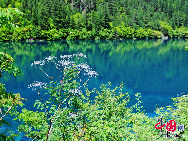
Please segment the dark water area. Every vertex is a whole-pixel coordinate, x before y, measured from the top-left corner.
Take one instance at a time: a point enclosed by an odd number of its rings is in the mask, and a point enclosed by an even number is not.
[[[50,82],[49,78],[38,68],[31,66],[34,61],[42,60],[50,56],[56,56],[60,61],[60,55],[68,55],[75,54],[79,52],[84,54],[88,57],[82,62],[86,62],[90,67],[100,75],[95,78],[91,78],[88,84],[88,89],[96,88],[99,90],[100,84],[106,84],[110,81],[112,84],[112,88],[118,85],[122,82],[124,83],[124,92],[128,92],[131,98],[130,102],[128,106],[134,105],[136,101],[134,97],[135,93],[141,93],[143,104],[143,108],[146,113],[153,113],[156,107],[163,107],[173,104],[172,97],[177,97],[177,94],[187,94],[188,90],[188,51],[185,51],[185,47],[188,46],[188,40],[176,40],[171,39],[166,41],[160,40],[124,40],[102,41],[56,41],[34,42],[0,42],[0,52],[6,52],[14,58],[17,66],[21,69],[22,75],[15,78],[7,73],[3,74],[3,76],[0,80],[0,83],[6,84],[5,85],[7,92],[20,93],[22,97],[28,99],[24,102],[26,109],[34,110],[33,105],[35,100],[39,99],[37,92],[28,87],[28,85],[36,81],[48,83]],[[57,78],[62,74],[51,64],[41,67],[51,76]],[[97,95],[91,95],[92,100]]]

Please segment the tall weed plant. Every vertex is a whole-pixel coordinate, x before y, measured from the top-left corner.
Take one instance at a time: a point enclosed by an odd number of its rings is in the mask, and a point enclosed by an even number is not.
[[[163,117],[164,122],[168,122],[168,120],[175,120],[178,125],[183,123],[185,131],[181,132],[182,137],[176,140],[187,140],[188,136],[187,123],[188,115],[187,111],[188,95],[181,96],[173,99],[175,102],[173,106],[165,108],[160,108],[156,109],[157,116],[150,119],[142,109],[141,93],[134,94],[138,102],[130,107],[126,106],[130,100],[129,93],[123,93],[123,83],[113,89],[111,87],[111,83],[101,85],[100,90],[94,89],[90,91],[87,87],[87,82],[93,77],[98,76],[97,72],[93,71],[92,70],[87,63],[82,63],[83,59],[87,56],[81,53],[76,53],[78,54],[60,56],[61,60],[57,61],[57,57],[51,56],[47,57],[43,60],[35,61],[30,65],[40,69],[51,81],[49,84],[36,81],[28,86],[38,94],[38,100],[36,100],[34,105],[37,109],[34,111],[24,109],[18,114],[14,120],[19,120],[23,122],[18,128],[19,133],[25,133],[22,139],[26,137],[35,140],[41,141],[46,140],[46,141],[75,140],[141,140],[139,141],[148,140],[173,140],[177,137],[170,137],[168,138],[159,134],[159,130],[155,128],[159,117]],[[42,66],[50,63],[53,63],[55,68],[59,70],[61,74],[60,80],[54,81],[55,77],[51,76],[44,71]],[[91,93],[97,95],[94,100],[90,100]],[[80,75],[88,77],[81,80]],[[47,91],[44,95],[42,94],[43,88]],[[20,134],[12,133],[12,136],[17,136]],[[84,93],[83,91],[82,87],[84,88]]]

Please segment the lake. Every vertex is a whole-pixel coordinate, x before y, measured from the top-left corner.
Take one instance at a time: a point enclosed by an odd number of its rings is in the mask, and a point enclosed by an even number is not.
[[[40,69],[30,65],[35,61],[42,60],[50,56],[57,56],[60,60],[60,55],[68,55],[75,54],[79,52],[84,54],[88,57],[85,60],[90,67],[100,75],[95,78],[91,78],[88,84],[88,89],[96,88],[99,90],[101,83],[106,84],[110,81],[112,84],[112,88],[118,85],[122,82],[124,83],[124,92],[129,92],[131,99],[129,106],[135,104],[134,93],[141,93],[143,104],[143,108],[146,113],[153,113],[156,107],[162,107],[173,104],[172,97],[176,97],[179,95],[187,94],[188,90],[188,51],[185,51],[185,47],[188,46],[188,40],[178,39],[165,40],[159,39],[161,40],[124,40],[102,41],[51,41],[29,42],[0,42],[0,52],[6,52],[14,58],[17,66],[21,69],[22,75],[15,78],[7,73],[1,78],[0,82],[5,84],[7,92],[20,93],[22,97],[28,100],[23,102],[28,109],[33,110],[34,100],[39,99],[37,92],[28,88],[28,85],[35,81],[44,82],[50,82],[48,78]],[[50,76],[57,77],[61,73],[51,64],[42,67]],[[90,99],[94,99],[96,95],[92,95]]]

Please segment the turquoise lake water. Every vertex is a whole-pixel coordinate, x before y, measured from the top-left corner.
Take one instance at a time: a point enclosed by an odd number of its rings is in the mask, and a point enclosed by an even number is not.
[[[37,92],[27,88],[29,87],[27,86],[35,81],[50,82],[48,78],[39,68],[31,67],[32,62],[42,60],[50,56],[55,56],[61,59],[59,55],[68,55],[75,54],[79,52],[84,54],[88,57],[82,62],[86,62],[90,67],[99,74],[99,76],[91,79],[88,83],[89,88],[99,88],[102,83],[106,84],[110,81],[114,87],[122,82],[124,83],[124,92],[128,92],[133,99],[130,103],[134,104],[134,94],[138,92],[142,95],[143,106],[145,111],[150,113],[155,110],[156,104],[160,107],[172,104],[174,102],[169,98],[175,97],[179,94],[187,93],[188,89],[188,51],[184,50],[185,46],[188,46],[188,40],[170,40],[166,41],[158,40],[140,40],[136,41],[132,40],[119,40],[115,41],[65,41],[31,42],[12,42],[0,43],[0,49],[12,55],[16,62],[16,65],[21,69],[22,75],[15,78],[7,73],[1,78],[1,83],[7,84],[6,85],[7,92],[20,93],[22,97],[28,99],[25,105],[30,109],[33,105],[33,100],[38,98]],[[51,64],[42,67],[50,76],[55,77],[59,74],[60,75],[59,71]],[[94,99],[95,95],[92,95],[91,98]]]
[[[49,78],[38,68],[31,66],[34,61],[42,60],[50,56],[56,56],[60,61],[60,55],[68,55],[75,54],[79,52],[84,54],[88,57],[83,62],[87,64],[100,75],[95,78],[91,78],[87,85],[89,89],[95,88],[99,89],[101,83],[106,84],[110,81],[112,84],[112,88],[118,85],[122,82],[124,83],[124,92],[129,92],[131,99],[128,106],[134,105],[136,101],[134,95],[136,93],[141,93],[143,104],[143,108],[146,113],[153,113],[156,107],[163,107],[174,104],[170,97],[177,97],[177,95],[188,94],[188,51],[185,51],[185,47],[188,46],[188,40],[175,40],[171,39],[166,41],[160,40],[125,40],[103,41],[65,41],[19,42],[0,42],[0,52],[6,52],[14,58],[17,66],[21,69],[22,75],[15,78],[7,73],[3,74],[3,76],[0,80],[0,83],[4,83],[6,88],[7,92],[20,93],[22,97],[28,99],[24,103],[27,109],[34,110],[33,106],[34,100],[39,99],[37,92],[28,87],[28,85],[36,81],[48,83],[50,82]],[[59,81],[60,72],[51,64],[42,66],[43,70],[45,70],[49,76],[55,78]],[[96,95],[92,95],[90,99],[94,99]],[[85,80],[85,76],[80,76],[81,79]]]

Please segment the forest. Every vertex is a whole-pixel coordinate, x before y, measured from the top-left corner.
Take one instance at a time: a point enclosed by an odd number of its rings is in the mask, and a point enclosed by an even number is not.
[[[188,48],[187,44],[188,32],[188,0],[0,0],[0,79],[7,78],[8,74],[14,75],[11,78],[15,77],[17,82],[29,79],[35,72],[29,73],[30,67],[34,67],[42,72],[42,74],[51,82],[47,85],[42,82],[35,81],[27,86],[36,90],[35,95],[31,95],[30,99],[24,98],[28,94],[24,92],[15,93],[6,91],[7,85],[0,83],[0,140],[5,141],[23,140],[52,141],[86,140],[90,141],[103,140],[158,140],[160,141],[177,139],[178,140],[188,140],[188,109],[188,94],[171,98],[174,102],[172,106],[161,107],[157,107],[155,112],[158,117],[149,117],[143,109],[143,103],[141,93],[135,93],[136,102],[132,106],[128,106],[131,102],[129,93],[122,91],[127,85],[122,83],[113,88],[111,82],[101,85],[99,90],[95,88],[89,90],[87,83],[91,77],[98,76],[101,70],[111,79],[116,83],[112,75],[109,74],[109,70],[119,73],[120,70],[131,68],[126,79],[131,82],[131,86],[142,86],[141,83],[147,79],[151,80],[151,86],[155,85],[159,75],[155,75],[151,69],[159,69],[165,59],[169,65],[164,67],[166,72],[161,75],[169,78],[164,81],[164,88],[168,82],[172,81],[171,76],[176,75],[179,71],[182,77],[187,77],[186,65],[181,64],[182,56],[177,55],[176,53]],[[158,123],[160,116],[166,124],[170,120],[175,120],[179,129],[179,125],[185,129],[174,133],[175,137],[171,136],[170,137],[160,134]],[[135,74],[142,66],[145,70],[151,67],[150,72],[154,79],[140,75],[140,83],[135,84],[134,79],[129,79],[128,76]],[[106,51],[109,57],[119,58],[120,62],[124,62],[116,68],[103,58]],[[91,54],[98,54],[94,57],[87,60],[93,62],[95,71],[91,71],[91,69],[87,63],[80,63],[86,56],[87,51]],[[62,77],[57,79],[51,76],[51,68],[49,73],[41,67],[46,64],[50,68],[54,67]],[[24,105],[36,95],[38,100],[33,101],[34,106],[27,107]],[[97,65],[104,60],[108,65],[103,69],[97,69]],[[34,60],[34,56],[43,57],[50,51],[52,56],[46,57],[39,61]],[[25,87],[24,84],[20,86],[11,79],[10,84],[13,89],[16,83],[16,89],[20,90],[19,87]],[[115,43],[116,39],[131,39],[122,44]],[[46,41],[49,40],[48,46],[41,42],[32,45],[32,41]],[[178,82],[177,78],[171,87],[177,87],[183,84]],[[66,53],[68,50],[72,55],[62,55],[57,59],[59,52]],[[173,67],[173,63],[168,62],[170,59],[179,65],[177,70]],[[168,54],[171,50],[175,50],[175,53],[171,55],[169,60]],[[171,38],[168,44],[163,43],[163,40]],[[143,88],[155,90],[150,87],[146,84]],[[89,98],[94,94],[98,95],[92,100]],[[81,48],[83,53],[74,54],[75,51],[79,52]],[[15,60],[22,66],[17,68]],[[151,49],[149,53],[141,49]],[[151,58],[155,61],[157,67],[152,63]],[[28,41],[26,42],[8,42],[10,41]],[[154,99],[151,95],[152,100],[148,100],[150,103]],[[161,92],[160,87],[157,87],[158,91]],[[94,39],[97,44],[92,44]],[[172,68],[174,73],[169,73]],[[78,44],[76,40],[82,40]],[[179,37],[184,40],[178,41]],[[145,40],[135,40],[137,39],[147,39]],[[85,76],[82,80],[80,76]],[[44,95],[42,90],[46,90]],[[13,121],[17,126],[13,126]],[[23,69],[28,71],[24,73]],[[37,73],[36,78],[40,76]],[[103,42],[98,40],[106,40]],[[84,89],[83,93],[81,87]]]
[[[77,39],[81,40],[90,39],[100,40],[107,39],[122,39],[126,38],[135,39],[148,38],[146,39],[155,38],[162,38],[168,36],[168,38],[188,38],[188,1],[186,0],[115,0],[0,0],[0,41],[9,41],[30,40],[28,39],[37,40],[72,40]]]

